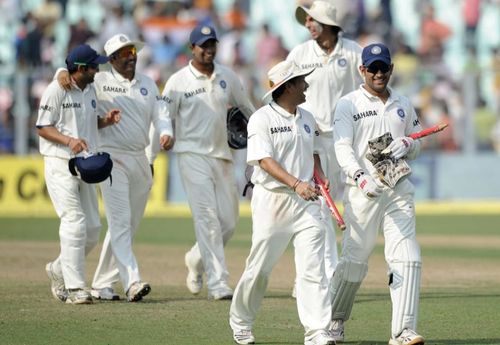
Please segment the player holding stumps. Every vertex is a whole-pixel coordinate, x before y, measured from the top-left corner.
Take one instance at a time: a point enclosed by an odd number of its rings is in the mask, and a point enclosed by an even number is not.
[[[349,318],[356,293],[366,275],[368,259],[374,249],[379,231],[383,232],[385,243],[385,258],[389,269],[388,280],[392,304],[392,321],[390,345],[424,345],[424,338],[416,333],[418,315],[421,266],[421,257],[419,245],[416,240],[415,223],[414,187],[409,179],[400,179],[392,189],[382,183],[373,164],[365,157],[369,152],[369,141],[389,133],[394,138],[387,148],[393,161],[415,159],[420,152],[420,142],[408,136],[421,129],[416,113],[408,98],[400,95],[388,86],[393,69],[390,53],[384,44],[371,44],[362,50],[362,64],[359,68],[364,77],[364,84],[358,89],[341,98],[337,105],[334,118],[334,144],[338,161],[347,178],[344,200],[344,216],[347,226],[342,243],[342,254],[333,278],[332,328],[335,332],[343,334],[343,322]]]
[[[326,1],[315,0],[310,7],[298,6],[295,13],[296,20],[309,31],[311,39],[293,48],[287,58],[301,67],[307,69],[312,67],[316,69],[305,79],[310,86],[306,92],[306,102],[300,106],[309,111],[314,115],[320,131],[320,149],[319,153],[324,171],[330,181],[334,193],[340,184],[340,169],[336,160],[333,145],[333,115],[338,99],[344,95],[356,89],[362,81],[358,67],[361,63],[361,48],[357,43],[342,36],[342,29],[337,18],[337,10],[334,5]],[[323,216],[327,229],[325,247],[325,266],[327,277],[331,279],[338,261],[338,253],[334,226],[326,203],[322,208]]]
[[[331,309],[329,288],[324,265],[324,252],[325,230],[321,216],[320,203],[318,199],[319,191],[312,183],[313,169],[317,169],[321,178],[325,179],[317,153],[318,135],[317,126],[312,114],[297,106],[304,102],[308,85],[305,81],[305,77],[312,70],[303,70],[291,61],[284,61],[271,68],[268,74],[272,87],[265,97],[272,94],[273,101],[258,110],[251,116],[248,126],[247,164],[255,166],[251,181],[255,184],[251,202],[253,228],[252,233],[252,244],[245,269],[236,288],[230,310],[230,325],[233,331],[233,338],[239,344],[253,344],[255,340],[252,330],[257,311],[263,299],[271,271],[292,239],[295,251],[297,307],[300,320],[305,328],[305,345],[334,345],[335,341],[328,331],[331,315]]]

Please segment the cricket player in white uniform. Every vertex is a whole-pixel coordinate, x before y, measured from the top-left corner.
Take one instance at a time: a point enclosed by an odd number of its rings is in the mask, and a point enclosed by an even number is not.
[[[301,69],[292,61],[282,61],[272,68],[268,74],[272,87],[265,97],[272,94],[273,101],[261,108],[251,116],[248,126],[248,134],[247,163],[254,166],[252,181],[255,185],[251,202],[253,228],[252,237],[252,245],[245,269],[236,288],[230,310],[230,325],[233,331],[233,338],[239,344],[253,344],[255,340],[252,330],[257,311],[263,299],[271,271],[292,239],[295,250],[297,308],[300,320],[305,329],[305,345],[336,344],[328,331],[331,315],[331,309],[328,280],[325,273],[324,262],[324,250],[325,230],[321,214],[321,205],[318,199],[319,191],[312,183],[313,169],[317,169],[321,178],[325,178],[321,166],[317,150],[319,132],[312,114],[297,106],[305,101],[305,92],[308,86],[304,77],[312,71]]]
[[[98,110],[103,111],[112,107],[118,107],[123,114],[119,125],[102,129],[99,134],[101,149],[111,154],[114,164],[112,184],[108,183],[101,184],[108,225],[108,229],[92,284],[92,295],[97,298],[116,301],[119,297],[111,287],[120,279],[129,302],[140,301],[151,289],[149,284],[141,280],[137,261],[132,249],[133,238],[142,218],[152,184],[152,175],[150,165],[144,149],[149,145],[150,127],[152,123],[160,137],[160,148],[171,149],[174,140],[171,121],[168,115],[165,101],[160,96],[155,82],[147,76],[136,72],[137,53],[143,46],[143,42],[131,41],[125,34],[117,34],[107,41],[104,48],[112,67],[110,71],[99,72],[95,78],[95,83],[98,101]]]
[[[233,168],[232,156],[227,140],[226,120],[228,107],[236,106],[248,117],[253,113],[254,107],[250,102],[237,75],[232,71],[214,61],[216,55],[217,39],[214,29],[208,26],[201,25],[194,28],[189,36],[193,58],[188,65],[172,75],[166,83],[162,93],[167,103],[170,116],[175,123],[175,145],[173,149],[176,154],[183,184],[194,220],[195,233],[197,242],[185,256],[185,262],[188,269],[187,286],[191,293],[197,294],[201,291],[203,270],[207,277],[208,298],[218,300],[232,298],[233,291],[228,285],[228,272],[224,255],[224,246],[232,236],[238,219],[238,195]]]
[[[52,82],[43,93],[40,103],[36,125],[40,136],[40,153],[44,156],[46,185],[56,212],[61,220],[59,231],[61,252],[59,257],[46,265],[46,270],[51,282],[51,290],[56,299],[74,304],[85,304],[92,303],[92,297],[85,287],[85,257],[97,244],[101,227],[96,189],[95,185],[85,183],[79,178],[71,174],[68,165],[70,158],[88,153],[96,153],[98,148],[97,135],[98,128],[116,123],[120,120],[120,110],[113,109],[98,121],[97,97],[93,84],[95,74],[99,69],[98,65],[109,61],[106,57],[100,56],[89,45],[78,45],[68,55],[66,61],[73,87],[68,91],[63,90],[56,81]]]
[[[303,69],[316,68],[306,79],[309,87],[306,93],[306,102],[300,106],[313,113],[320,130],[320,149],[319,153],[324,171],[330,182],[333,193],[337,192],[341,181],[340,169],[336,160],[333,145],[333,116],[338,99],[344,95],[356,89],[362,82],[358,67],[361,63],[361,48],[356,42],[342,37],[341,29],[336,17],[336,9],[330,2],[315,0],[310,8],[299,6],[296,10],[296,20],[309,30],[311,39],[292,49],[286,60],[293,61]],[[334,227],[327,204],[323,202],[322,210],[324,219],[327,227],[325,249],[325,263],[327,276],[331,279],[338,261],[338,255]]]
[[[424,345],[424,338],[416,333],[418,313],[421,269],[421,257],[419,245],[416,240],[415,227],[414,187],[409,179],[400,179],[393,188],[381,183],[373,164],[365,157],[369,151],[368,141],[390,133],[394,139],[387,147],[393,160],[408,160],[416,158],[420,150],[420,142],[407,136],[422,129],[410,100],[387,86],[393,70],[390,53],[384,44],[373,44],[363,48],[361,69],[365,82],[359,89],[339,99],[335,113],[334,143],[338,161],[347,178],[347,183],[344,196],[344,218],[348,227],[344,233],[342,255],[333,278],[332,328],[336,328],[349,318],[354,301],[355,295],[367,272],[368,259],[375,246],[378,233],[382,231],[385,241],[385,256],[389,272],[389,283],[392,306],[392,329],[389,345]]]

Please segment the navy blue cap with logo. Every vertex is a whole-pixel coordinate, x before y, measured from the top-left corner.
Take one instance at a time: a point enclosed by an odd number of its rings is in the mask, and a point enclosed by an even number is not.
[[[109,61],[109,57],[99,55],[96,51],[86,44],[81,44],[72,49],[69,53],[66,59],[66,62],[68,69],[74,69],[77,65],[88,66],[96,66],[100,64],[104,64]]]
[[[372,44],[365,47],[362,52],[362,62],[363,66],[370,66],[373,62],[380,61],[388,65],[391,65],[391,56],[388,47],[380,43]]]
[[[215,30],[211,26],[205,25],[197,25],[192,31],[190,35],[190,41],[192,45],[197,45],[199,46],[211,39],[218,41],[217,38]]]
[[[74,176],[78,176],[85,182],[90,184],[102,182],[111,176],[111,172],[113,167],[113,163],[109,154],[105,152],[99,152],[86,157],[75,157],[70,159],[68,165],[70,172]]]

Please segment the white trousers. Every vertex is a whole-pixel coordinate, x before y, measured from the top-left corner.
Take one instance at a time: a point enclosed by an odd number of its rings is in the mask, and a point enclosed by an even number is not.
[[[186,192],[194,223],[196,242],[190,251],[191,259],[198,262],[197,266],[203,265],[207,276],[207,287],[209,291],[215,291],[227,286],[228,274],[224,253],[224,246],[232,236],[238,219],[238,195],[235,181],[233,163],[229,161],[191,153],[178,153],[177,158],[183,185]]]
[[[133,239],[144,213],[152,183],[151,171],[146,155],[135,155],[110,152],[113,161],[112,184],[108,179],[100,184],[104,202],[108,226],[108,231],[104,240],[103,246],[92,284],[93,288],[110,287],[120,279],[126,293],[132,284],[141,280],[137,261],[132,248]]]
[[[421,259],[420,248],[416,238],[415,229],[416,225],[415,221],[414,188],[409,180],[403,180],[394,189],[384,188],[384,192],[380,197],[373,199],[366,198],[358,187],[349,185],[346,188],[344,201],[345,211],[344,215],[347,226],[344,236],[341,260],[364,263],[368,263],[369,257],[374,249],[379,231],[383,232],[385,242],[384,255],[389,268],[392,308],[392,335],[396,336],[405,328],[410,328],[416,330],[420,284],[420,273]]]
[[[323,170],[330,182],[330,188],[332,197],[338,195],[339,187],[341,184],[340,168],[336,158],[334,147],[333,134],[331,133],[326,133],[319,136],[320,146],[319,154]],[[322,206],[321,207],[322,217],[324,221],[325,231],[325,271],[329,280],[331,280],[334,272],[339,260],[338,250],[336,240],[335,228],[333,222],[331,213],[324,199],[320,197]]]
[[[257,184],[254,188],[251,204],[253,227],[251,250],[246,262],[246,266],[234,293],[230,310],[230,326],[234,331],[243,330],[251,330],[266,290],[269,276],[272,270],[292,239],[295,251],[297,308],[300,320],[305,329],[306,336],[316,331],[327,329],[331,318],[331,307],[329,293],[329,283],[324,271],[324,245],[325,233],[322,222],[319,202],[312,202],[303,200],[295,193],[269,191]]]
[[[101,226],[98,208],[97,194],[95,185],[90,185],[71,175],[68,168],[68,160],[54,157],[44,157],[45,169],[45,178],[48,192],[60,221],[59,235],[61,252],[59,256],[53,263],[53,270],[64,277],[65,287],[69,289],[85,288],[85,257],[97,244]]]

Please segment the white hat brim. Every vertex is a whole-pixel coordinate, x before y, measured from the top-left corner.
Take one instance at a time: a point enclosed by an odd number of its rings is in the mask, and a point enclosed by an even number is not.
[[[310,74],[314,71],[315,67],[310,69],[305,69],[298,73],[293,73],[279,83],[275,84],[271,89],[267,91],[261,99],[261,100],[265,102],[273,92],[285,84],[290,80],[296,77],[302,76],[306,76]]]
[[[296,19],[300,24],[305,26],[305,23],[307,15],[311,16],[314,20],[324,25],[335,26],[340,27],[340,24],[328,17],[323,13],[314,13],[305,7],[303,6],[298,6],[295,13]]]

